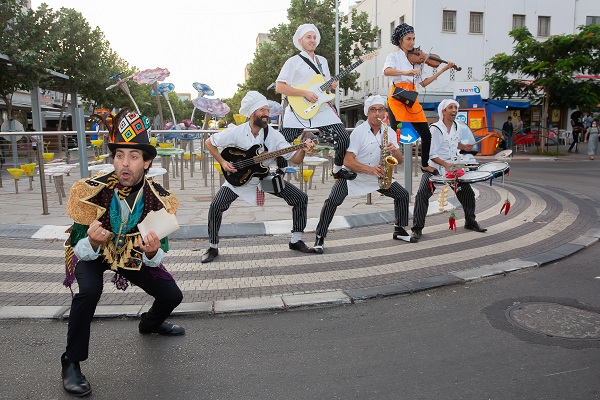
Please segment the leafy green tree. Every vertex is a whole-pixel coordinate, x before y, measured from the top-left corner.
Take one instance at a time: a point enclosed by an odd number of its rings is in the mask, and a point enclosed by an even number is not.
[[[598,74],[600,70],[600,24],[579,27],[580,32],[576,34],[555,35],[544,41],[539,41],[524,27],[513,30],[509,34],[514,40],[513,53],[509,55],[504,53],[498,53],[485,64],[491,68],[491,72],[485,78],[489,80],[492,96],[501,98],[522,97],[537,101],[544,101],[542,120],[547,121],[549,107],[578,107],[588,111],[600,102],[600,84],[596,81],[576,78],[576,74]]]
[[[226,101],[232,109],[232,113],[236,113],[239,109],[239,100],[250,90],[256,90],[262,93],[268,98],[274,100],[280,100],[280,95],[273,90],[266,90],[270,85],[274,83],[284,62],[290,57],[298,53],[292,39],[298,26],[305,23],[313,23],[320,30],[321,40],[316,52],[326,58],[329,64],[332,74],[335,74],[335,0],[292,0],[288,12],[289,23],[280,25],[270,30],[269,35],[270,42],[266,42],[259,45],[248,71],[249,77],[245,83],[239,86],[238,92],[230,102]],[[340,71],[345,67],[351,65],[359,57],[372,50],[372,43],[376,40],[378,28],[372,27],[368,20],[368,16],[365,12],[358,13],[354,8],[350,15],[340,15],[339,49]],[[357,83],[358,73],[352,72],[340,80],[340,87],[354,90],[358,90]]]
[[[48,75],[46,67],[53,62],[54,55],[51,40],[54,30],[54,14],[44,4],[35,11],[25,8],[26,2],[22,0],[5,0],[0,3],[0,52],[9,57],[11,63],[0,63],[0,96],[6,105],[9,119],[12,115],[12,94],[18,90],[29,90],[38,85]]]

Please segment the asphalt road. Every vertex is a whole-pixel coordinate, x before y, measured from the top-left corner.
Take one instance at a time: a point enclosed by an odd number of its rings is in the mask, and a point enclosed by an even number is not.
[[[600,249],[600,245],[596,245],[559,262],[540,268],[488,280],[342,307],[302,310],[270,314],[184,318],[172,320],[185,326],[188,335],[177,338],[150,337],[138,335],[136,320],[97,320],[92,325],[91,358],[81,365],[94,390],[93,399],[467,399],[600,399]],[[69,398],[61,388],[59,358],[65,343],[66,323],[53,321],[0,321],[0,342],[4,359],[0,380],[0,399],[56,399]],[[524,162],[512,178],[521,182],[546,182],[549,187],[561,187],[600,200],[599,165],[584,161]]]

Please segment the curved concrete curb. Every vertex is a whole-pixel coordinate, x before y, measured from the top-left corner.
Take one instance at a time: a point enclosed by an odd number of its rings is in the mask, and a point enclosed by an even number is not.
[[[184,303],[175,309],[172,315],[179,316],[213,316],[223,314],[230,314],[285,311],[315,307],[327,307],[353,304],[375,298],[381,298],[398,295],[406,295],[446,286],[462,284],[492,277],[506,276],[511,273],[544,266],[572,255],[579,251],[596,244],[600,239],[600,222],[596,222],[596,227],[589,230],[583,235],[551,251],[537,254],[527,258],[509,260],[503,262],[416,280],[399,282],[394,284],[354,289],[283,295],[270,297],[261,297],[203,302]],[[0,306],[0,320],[14,319],[68,319],[70,306]],[[95,318],[137,318],[151,306],[147,305],[97,306]]]

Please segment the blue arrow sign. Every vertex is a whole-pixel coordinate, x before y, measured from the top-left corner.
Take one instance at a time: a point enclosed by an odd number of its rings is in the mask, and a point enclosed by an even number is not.
[[[417,132],[412,124],[408,122],[398,123],[398,128],[400,131],[399,142],[402,144],[411,144],[417,141],[421,137]]]

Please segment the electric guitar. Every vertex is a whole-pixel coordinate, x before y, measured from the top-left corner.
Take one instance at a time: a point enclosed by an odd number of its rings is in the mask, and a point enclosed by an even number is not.
[[[239,187],[245,185],[253,176],[262,177],[267,176],[269,172],[269,168],[261,164],[263,161],[277,157],[300,149],[305,147],[305,143],[296,145],[271,152],[266,152],[259,155],[259,150],[262,145],[256,144],[246,150],[233,146],[222,149],[221,156],[235,168],[237,169],[237,172],[229,172],[223,171],[225,179],[233,186]]]
[[[360,57],[358,61],[349,66],[326,82],[325,81],[323,75],[317,74],[305,85],[296,87],[299,89],[308,90],[318,95],[318,99],[316,103],[312,103],[302,96],[288,96],[288,101],[291,107],[300,118],[305,119],[313,118],[318,111],[321,105],[334,99],[335,97],[335,93],[326,92],[326,89],[328,89],[334,81],[338,81],[365,61],[374,58],[380,53],[376,51]]]

